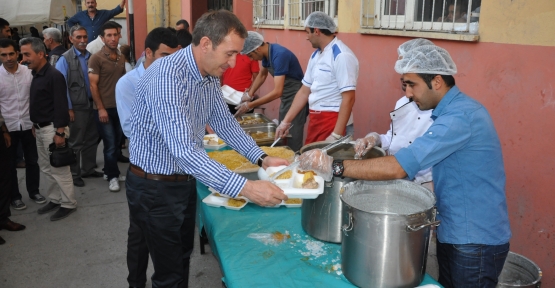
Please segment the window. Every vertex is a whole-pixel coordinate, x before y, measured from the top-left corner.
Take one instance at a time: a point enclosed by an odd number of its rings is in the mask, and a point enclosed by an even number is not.
[[[390,29],[403,30],[428,31],[439,32],[451,32],[477,34],[477,26],[479,19],[479,15],[481,0],[363,0],[361,14],[361,24],[362,28]]]
[[[253,11],[254,25],[284,25],[284,0],[254,0]]]
[[[289,25],[303,27],[304,25],[304,21],[312,12],[317,11],[321,11],[326,13],[332,17],[337,19],[337,12],[338,0],[289,0]]]
[[[207,7],[209,11],[211,10],[215,10],[224,9],[229,11],[233,11],[233,1],[231,0],[208,0],[208,7]]]

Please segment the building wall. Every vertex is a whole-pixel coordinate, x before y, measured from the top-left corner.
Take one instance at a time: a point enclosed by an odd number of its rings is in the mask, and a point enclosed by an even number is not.
[[[551,193],[555,186],[555,153],[551,149],[555,127],[555,85],[552,80],[555,70],[555,1],[549,0],[483,0],[479,31],[480,39],[476,42],[454,41],[436,39],[431,41],[448,50],[458,66],[457,83],[461,90],[485,105],[493,119],[502,144],[507,179],[506,190],[512,231],[511,250],[530,258],[543,269],[543,287],[555,287],[555,242],[550,235],[555,233],[555,198]],[[395,102],[404,94],[400,88],[400,76],[394,72],[393,67],[397,57],[396,47],[412,38],[393,36],[365,35],[359,33],[361,0],[340,0],[339,5],[339,30],[338,37],[352,49],[359,59],[360,67],[354,111],[356,137],[361,137],[370,131],[385,132],[388,128],[390,121],[388,113],[393,109]],[[269,29],[262,26],[259,31],[267,41],[281,44],[295,53],[304,69],[313,50],[306,40],[305,32],[292,29]],[[182,17],[193,24],[205,11],[205,1],[182,0]],[[255,29],[252,25],[252,1],[234,1],[234,11],[250,31]],[[266,113],[272,118],[277,118],[279,100],[266,106]],[[273,84],[270,78],[261,89],[261,94],[269,92]],[[419,34],[408,34],[415,37]]]

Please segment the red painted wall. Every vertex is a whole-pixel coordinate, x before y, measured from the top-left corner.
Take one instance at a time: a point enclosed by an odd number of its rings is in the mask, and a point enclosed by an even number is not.
[[[511,250],[530,258],[543,269],[543,283],[545,287],[555,286],[555,194],[555,153],[552,148],[555,140],[555,85],[552,80],[555,73],[555,47],[548,47],[487,43],[474,43],[434,40],[435,44],[448,50],[458,67],[458,73],[455,77],[457,84],[462,91],[481,102],[489,111],[493,119],[502,144],[507,179],[506,190],[512,231]],[[388,128],[390,121],[388,113],[393,109],[396,101],[404,95],[400,87],[399,75],[393,69],[397,56],[397,47],[410,38],[339,33],[338,37],[348,45],[358,57],[360,67],[354,111],[356,137],[361,137],[370,131],[385,132]],[[267,41],[278,43],[288,48],[296,54],[304,70],[313,49],[306,40],[304,31],[262,29],[262,33]],[[265,112],[274,113],[271,117],[276,117],[278,103],[273,103]],[[263,86],[263,92],[268,92],[271,85]]]
[[[144,42],[149,31],[147,31],[146,6],[146,1],[138,1],[133,1],[134,11],[134,23],[135,45],[135,60],[139,59],[139,58],[144,50]],[[127,17],[128,25],[129,28],[129,17]],[[126,11],[127,15],[128,13],[127,9]]]

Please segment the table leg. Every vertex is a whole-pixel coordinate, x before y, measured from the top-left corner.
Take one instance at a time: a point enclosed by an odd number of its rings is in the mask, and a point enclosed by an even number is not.
[[[205,244],[208,244],[208,238],[205,230],[203,226],[199,234],[200,253],[201,255],[205,254]]]

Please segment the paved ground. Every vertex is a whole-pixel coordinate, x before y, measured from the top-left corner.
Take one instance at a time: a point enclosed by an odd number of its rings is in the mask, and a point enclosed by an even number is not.
[[[36,210],[43,206],[29,200],[25,188],[24,169],[18,169],[19,186],[28,209],[18,211],[12,210],[12,220],[27,226],[26,230],[18,232],[0,231],[0,235],[8,242],[0,247],[0,288],[11,288],[38,287],[46,288],[53,287],[127,287],[126,251],[128,220],[128,209],[125,193],[125,185],[121,182],[122,190],[116,194],[108,191],[108,182],[102,179],[85,179],[86,186],[75,190],[78,203],[78,210],[67,218],[56,222],[49,221],[50,214],[38,215]],[[195,236],[195,249],[192,255],[189,287],[221,287],[221,275],[218,264],[207,244],[206,254],[200,256],[198,232]],[[427,272],[437,278],[437,266],[435,258],[435,243],[431,244]],[[98,161],[99,168],[103,166],[102,150],[99,146]],[[126,171],[128,165],[120,163],[120,171]],[[149,264],[148,279],[153,273],[152,265]],[[41,194],[45,195],[45,189],[41,188]],[[146,287],[152,287],[149,279]]]

